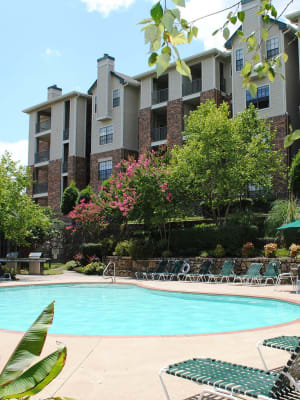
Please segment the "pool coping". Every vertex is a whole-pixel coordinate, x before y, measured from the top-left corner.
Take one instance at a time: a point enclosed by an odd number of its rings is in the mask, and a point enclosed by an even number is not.
[[[82,335],[70,334],[48,333],[51,337],[82,338],[124,339],[141,338],[143,339],[148,338],[184,338],[195,337],[214,336],[235,334],[266,330],[276,328],[284,327],[295,324],[300,323],[300,318],[291,321],[279,324],[270,325],[262,327],[231,331],[206,333],[190,334],[164,335],[128,335],[124,336],[110,335]],[[130,285],[152,290],[174,293],[201,294],[213,296],[223,296],[246,297],[280,301],[300,305],[300,300],[284,298],[279,296],[242,294],[230,294],[222,292],[217,292],[213,293],[200,290],[186,290],[159,288],[136,281],[135,282],[129,281],[114,282],[114,284],[123,285]],[[9,288],[13,287],[36,286],[62,285],[69,284],[83,284],[87,285],[100,284],[112,284],[111,282],[107,282],[97,281],[93,282],[89,281],[68,281],[62,282],[21,282],[17,284],[11,284],[13,281],[2,281],[0,287],[4,287]],[[8,330],[0,328],[0,333],[21,334],[25,332],[23,331]]]

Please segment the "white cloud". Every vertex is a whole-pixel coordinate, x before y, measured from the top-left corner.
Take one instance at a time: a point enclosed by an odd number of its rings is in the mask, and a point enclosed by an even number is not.
[[[6,142],[0,142],[0,158],[7,150],[11,155],[13,160],[20,163],[19,165],[23,165],[24,166],[28,165],[28,141],[26,140],[20,140],[20,141],[12,143]]]
[[[108,16],[110,12],[117,10],[118,10],[123,7],[127,8],[131,6],[135,1],[136,0],[80,0],[87,5],[87,8],[89,12],[96,11],[102,14],[106,17]]]
[[[230,10],[227,10],[219,14],[208,17],[199,21],[194,24],[199,28],[198,39],[203,41],[205,49],[216,47],[223,50],[224,40],[220,32],[216,36],[212,36],[212,33],[223,25],[226,20],[226,17]],[[215,12],[231,6],[236,2],[233,0],[213,0],[207,1],[191,0],[186,3],[186,9],[182,8],[182,16],[189,21],[195,20],[195,19]],[[287,0],[274,0],[273,3],[277,9],[279,14],[281,13],[287,3]],[[287,9],[284,14],[290,13],[290,12],[297,7],[293,5]],[[230,31],[234,32],[234,27],[232,27]]]
[[[46,48],[46,51],[45,49],[44,55],[49,56],[47,57],[51,56],[55,56],[60,57],[62,55],[60,51],[56,49]]]

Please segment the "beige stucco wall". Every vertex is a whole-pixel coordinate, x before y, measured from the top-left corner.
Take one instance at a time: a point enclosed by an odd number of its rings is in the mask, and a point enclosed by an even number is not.
[[[153,75],[145,77],[146,78],[141,79],[140,96],[140,108],[142,109],[146,108],[151,107],[152,103],[151,99],[152,89],[152,82],[153,78],[155,75],[153,73]]]
[[[124,87],[124,104],[123,108],[124,112],[124,120],[123,124],[124,132],[124,138],[123,147],[130,150],[138,150],[138,117],[139,95],[139,89],[131,86]]]
[[[73,154],[70,153],[70,156],[85,157],[86,151],[86,115],[87,101],[85,98],[81,97],[77,97],[76,99],[77,103],[76,124],[76,143],[75,147],[77,151]]]
[[[175,68],[173,68],[169,71],[168,75],[169,91],[169,101],[172,101],[178,99],[182,97],[182,76],[177,72]]]
[[[62,158],[62,138],[63,126],[64,102],[59,102],[52,105],[51,110],[51,132],[50,161],[56,160]]]
[[[33,165],[34,163],[34,154],[36,149],[35,146],[35,126],[37,119],[37,114],[38,113],[34,112],[30,114],[29,119],[29,134],[28,153],[28,165]]]
[[[113,118],[112,111],[113,113],[112,106],[112,80],[111,73],[114,69],[114,61],[108,58],[104,59],[105,60],[98,61],[98,71],[97,76],[98,82],[101,82],[101,84],[97,86],[97,95],[98,99],[97,116],[98,119]]]

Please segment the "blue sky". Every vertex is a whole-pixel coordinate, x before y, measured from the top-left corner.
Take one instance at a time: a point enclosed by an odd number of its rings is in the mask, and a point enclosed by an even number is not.
[[[1,21],[0,28],[1,71],[0,76],[1,91],[0,118],[0,154],[6,149],[13,153],[13,157],[27,163],[28,116],[21,111],[25,108],[46,100],[48,86],[55,84],[62,88],[64,93],[74,90],[86,92],[96,77],[96,60],[106,52],[116,58],[116,70],[129,75],[135,75],[148,69],[147,63],[148,49],[145,45],[143,35],[136,23],[148,16],[153,0],[52,0],[48,2],[39,0],[20,0],[15,3],[1,1],[0,8]],[[186,56],[199,52],[206,48],[221,44],[221,38],[216,39],[211,37],[211,33],[225,17],[221,14],[218,18],[201,24],[200,35],[201,40],[197,40],[192,44],[181,48],[181,55]],[[230,0],[215,0],[207,3],[201,0],[189,0],[186,12],[187,18],[202,15],[221,8],[225,5],[234,3]],[[201,1],[201,11],[199,5]]]

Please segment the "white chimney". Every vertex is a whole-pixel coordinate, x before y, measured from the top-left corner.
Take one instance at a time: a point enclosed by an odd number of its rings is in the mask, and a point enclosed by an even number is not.
[[[98,59],[97,62],[98,69],[97,74],[97,92],[98,102],[97,115],[97,119],[101,120],[110,119],[112,118],[112,78],[111,73],[114,72],[114,67],[115,59],[107,54],[104,54],[104,56]]]
[[[62,89],[57,87],[57,85],[53,85],[49,87],[48,88],[48,101],[53,99],[62,95]]]

